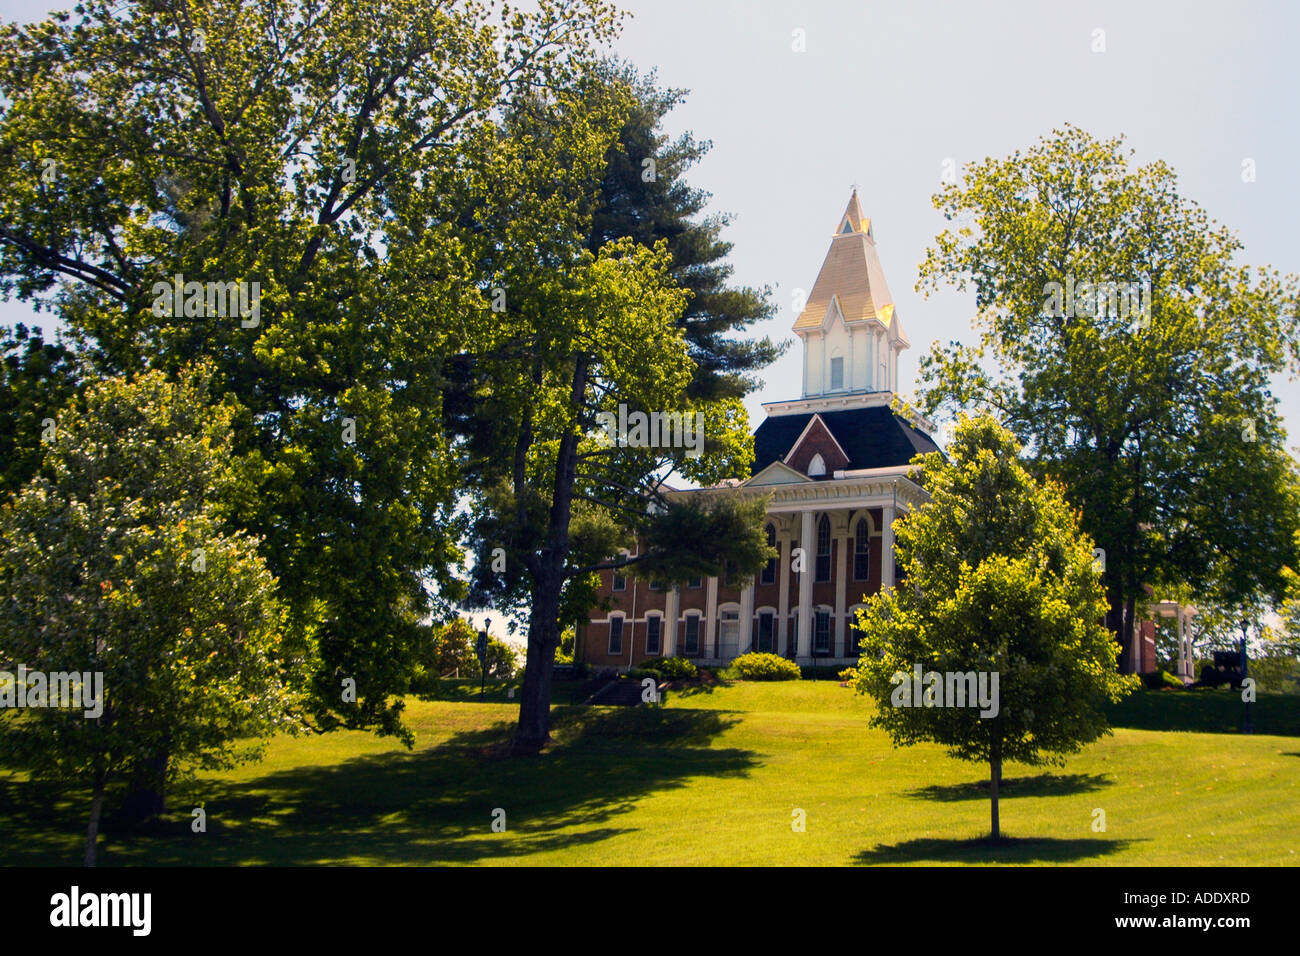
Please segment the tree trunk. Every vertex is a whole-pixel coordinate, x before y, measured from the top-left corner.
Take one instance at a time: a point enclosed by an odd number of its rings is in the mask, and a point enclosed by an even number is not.
[[[85,849],[84,866],[92,868],[96,866],[97,856],[97,840],[105,793],[104,778],[102,774],[97,774],[95,778],[92,801],[87,833],[87,840]]]
[[[512,753],[516,755],[535,754],[549,739],[550,702],[554,655],[558,640],[559,584],[548,587],[540,581],[535,589],[530,611],[529,638],[521,696],[519,720],[512,744]]]
[[[990,760],[991,780],[991,823],[992,839],[996,841],[1000,840],[999,795],[999,789],[1001,778],[1001,759],[996,757]]]
[[[516,755],[535,754],[549,739],[550,698],[555,650],[559,642],[559,608],[569,550],[569,530],[577,462],[578,434],[571,429],[562,436],[557,450],[547,542],[534,566],[529,628],[529,644],[521,697],[519,721],[512,744],[512,753]],[[589,358],[580,355],[576,361],[570,402],[579,412],[584,406]]]
[[[1122,660],[1127,659],[1128,669],[1121,668],[1125,673],[1139,674],[1141,667],[1140,649],[1142,645],[1133,639],[1136,626],[1136,596],[1131,592],[1126,599],[1124,609],[1124,638],[1125,656]],[[1140,650],[1138,654],[1133,653],[1135,642]]]
[[[128,793],[114,819],[127,826],[135,826],[152,820],[165,812],[166,773],[170,755],[163,753],[149,757],[138,765],[132,777]]]

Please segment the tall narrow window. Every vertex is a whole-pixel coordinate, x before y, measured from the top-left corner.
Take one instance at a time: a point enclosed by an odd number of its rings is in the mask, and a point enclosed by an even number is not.
[[[820,582],[829,582],[831,577],[831,535],[829,519],[823,514],[818,524],[817,534],[816,573],[815,581]]]
[[[869,525],[865,518],[860,518],[856,524],[855,535],[854,562],[854,580],[861,581],[867,580],[869,575],[869,556],[870,538]]]
[[[841,357],[833,357],[830,361],[831,390],[838,390],[844,388],[843,379],[844,359]]]
[[[757,651],[769,653],[774,652],[774,614],[766,611],[759,614],[758,621]]]
[[[661,631],[662,619],[658,616],[651,616],[647,618],[647,627],[646,650],[647,655],[659,655],[661,652]]]
[[[829,655],[830,651],[830,626],[831,616],[829,611],[819,610],[815,612],[814,625],[814,652],[818,654]]]
[[[700,616],[692,613],[685,618],[685,634],[683,650],[684,656],[699,656],[699,632]]]
[[[626,577],[617,571],[615,571],[613,575],[613,581],[612,590],[617,591],[623,591],[626,587]]]
[[[739,612],[734,610],[724,610],[719,615],[718,650],[717,657],[723,660],[729,660],[735,657],[739,652]]]
[[[609,620],[610,631],[609,636],[609,655],[618,655],[622,653],[623,621],[623,617],[611,617]]]
[[[776,580],[776,574],[777,558],[770,558],[761,573],[761,584],[773,584]],[[766,529],[767,543],[772,548],[776,548],[776,533],[773,524],[768,524]]]
[[[736,572],[736,563],[732,560],[725,561],[724,580],[724,586],[728,588],[734,588]]]
[[[856,657],[860,655],[860,643],[864,635],[857,625],[856,608],[850,612],[847,640],[846,656],[852,657]]]

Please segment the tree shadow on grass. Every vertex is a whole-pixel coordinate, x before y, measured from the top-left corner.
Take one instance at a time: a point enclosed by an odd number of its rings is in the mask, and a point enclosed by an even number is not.
[[[1005,777],[1000,783],[999,798],[1062,796],[1072,795],[1095,791],[1113,784],[1106,776],[1095,774],[1042,774],[1030,777]],[[904,796],[946,802],[990,799],[990,780],[983,780],[947,785],[934,785],[909,791]]]
[[[911,863],[1026,864],[1054,862],[1067,863],[1114,854],[1139,841],[1092,838],[1057,839],[1053,838],[1005,838],[995,843],[987,838],[968,840],[920,838],[893,844],[881,844],[869,850],[863,850],[854,856],[855,863],[866,865],[879,865]]]
[[[348,758],[340,762],[275,772],[244,782],[203,780],[179,785],[168,800],[172,811],[154,833],[107,835],[101,846],[100,865],[303,865],[360,862],[384,865],[490,862],[594,844],[635,830],[624,815],[652,793],[684,787],[700,776],[744,776],[759,762],[749,750],[710,748],[709,743],[740,718],[709,711],[609,708],[563,708],[554,712],[554,743],[537,757],[513,758],[503,756],[514,724],[508,721],[456,735],[432,747]],[[43,832],[84,832],[84,821],[62,812],[54,819],[36,814],[25,822]],[[190,809],[203,803],[207,813],[207,832],[191,833]],[[18,862],[65,865],[79,862],[65,851],[56,857],[28,858]],[[505,833],[492,831],[497,809],[504,811]],[[21,783],[18,798],[28,805],[33,797]]]

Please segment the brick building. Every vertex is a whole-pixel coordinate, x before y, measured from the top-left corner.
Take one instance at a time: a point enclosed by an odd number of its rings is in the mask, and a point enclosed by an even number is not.
[[[870,220],[863,217],[855,190],[840,221],[806,304],[793,327],[803,346],[803,393],[800,399],[764,404],[766,416],[755,433],[755,460],[748,480],[675,494],[771,494],[766,535],[780,553],[754,580],[709,576],[670,589],[628,574],[602,572],[601,596],[612,598],[612,610],[599,610],[578,630],[578,658],[595,667],[628,668],[652,656],[685,656],[707,664],[724,664],[747,650],[771,651],[805,663],[849,663],[858,656],[851,630],[854,613],[866,596],[896,582],[892,529],[894,517],[922,503],[925,494],[910,478],[909,462],[915,454],[937,450],[928,421],[910,421],[892,411],[899,352],[909,347],[879,262]]]

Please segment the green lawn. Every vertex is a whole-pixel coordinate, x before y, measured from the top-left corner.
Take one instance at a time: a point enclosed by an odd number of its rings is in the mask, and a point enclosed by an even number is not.
[[[180,785],[171,797],[172,813],[164,824],[145,834],[105,833],[100,865],[173,864],[787,864],[802,865],[984,863],[1233,865],[1300,864],[1300,698],[1264,698],[1255,708],[1255,736],[1236,734],[1242,704],[1230,694],[1139,693],[1112,712],[1116,730],[1055,771],[1009,766],[1002,802],[1002,829],[1013,841],[993,849],[980,841],[990,822],[985,768],[951,759],[933,745],[894,750],[885,734],[865,728],[871,704],[835,682],[733,685],[672,696],[663,709],[556,708],[556,745],[538,759],[504,759],[495,745],[507,736],[516,706],[496,687],[483,704],[473,700],[478,688],[449,688],[443,700],[409,700],[407,715],[418,739],[414,751],[360,732],[276,739],[263,762]],[[0,772],[0,858],[6,864],[76,864],[80,861],[88,797]],[[190,808],[202,803],[208,811],[208,833],[190,832]],[[493,833],[493,808],[505,809],[507,830]],[[806,833],[790,827],[795,808],[806,812]],[[1106,811],[1106,832],[1093,832],[1094,808]],[[568,702],[571,688],[561,687],[555,701]]]

